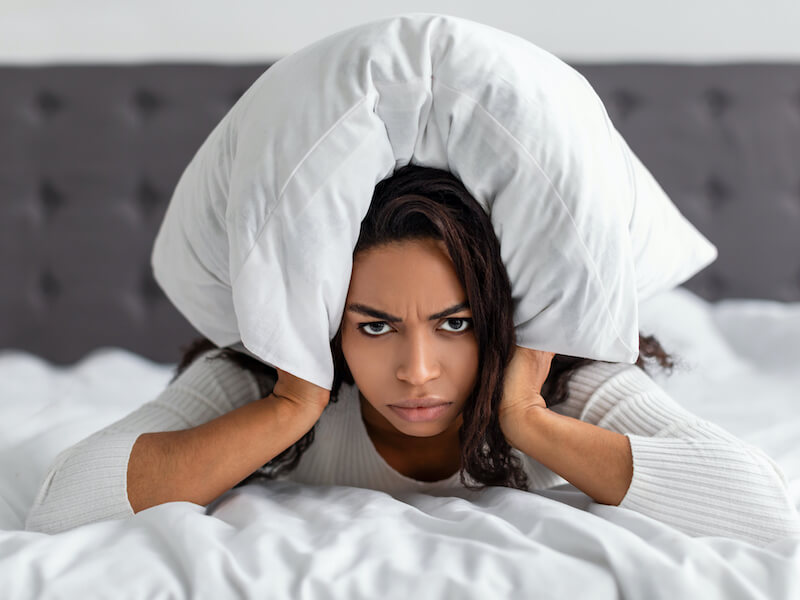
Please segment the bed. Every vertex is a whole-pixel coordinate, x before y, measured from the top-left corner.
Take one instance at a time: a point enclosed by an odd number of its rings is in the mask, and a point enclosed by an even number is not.
[[[800,538],[790,537],[762,546],[724,537],[693,537],[633,511],[595,503],[571,485],[534,493],[491,487],[477,501],[413,494],[396,497],[368,489],[301,485],[287,481],[236,487],[207,506],[178,501],[150,508],[127,520],[99,522],[52,536],[24,530],[25,515],[48,467],[59,452],[157,396],[171,378],[182,348],[198,334],[172,306],[153,280],[149,262],[152,244],[177,179],[194,152],[234,102],[269,64],[155,64],[0,66],[0,308],[0,585],[4,597],[158,597],[403,598],[568,597],[574,594],[596,598],[800,598]],[[800,215],[800,64],[631,64],[573,64],[596,88],[618,129],[682,211],[719,250],[718,260],[680,287],[646,301],[640,308],[640,331],[655,336],[680,361],[674,373],[652,375],[679,404],[763,449],[784,470],[795,506],[800,509]]]

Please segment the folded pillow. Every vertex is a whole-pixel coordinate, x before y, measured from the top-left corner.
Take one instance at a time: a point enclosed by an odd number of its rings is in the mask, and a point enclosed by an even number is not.
[[[512,285],[517,342],[522,346],[600,360],[634,363],[638,355],[638,300],[680,284],[717,258],[717,249],[685,219],[614,128],[600,99],[585,78],[561,60],[520,37],[458,17],[413,12],[378,20],[336,33],[277,61],[254,82],[206,139],[181,176],[155,241],[151,260],[156,281],[190,323],[219,346],[238,345],[264,362],[330,390],[334,372],[329,344],[341,321],[352,268],[352,254],[376,184],[407,163],[446,169],[456,175],[490,215]]]

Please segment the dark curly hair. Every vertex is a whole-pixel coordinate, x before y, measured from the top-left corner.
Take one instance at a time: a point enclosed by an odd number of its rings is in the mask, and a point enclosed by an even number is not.
[[[500,252],[500,246],[488,214],[454,175],[445,170],[408,164],[377,184],[368,212],[362,222],[360,233],[353,255],[390,242],[429,239],[444,241],[473,313],[473,326],[479,349],[479,371],[476,384],[466,402],[459,437],[461,448],[461,482],[466,488],[479,490],[489,486],[503,486],[526,490],[530,485],[520,459],[514,455],[500,428],[497,413],[502,397],[502,384],[505,370],[512,357],[515,346],[511,286]],[[579,367],[597,361],[557,354],[553,357],[549,374],[541,389],[548,408],[567,400],[567,381]],[[304,452],[315,439],[313,426],[302,438],[234,487],[239,487],[256,478],[272,479],[295,468]],[[277,379],[276,369],[232,348],[223,348],[208,359],[227,358],[255,375],[264,397],[270,393]],[[343,382],[352,385],[355,381],[341,352],[341,326],[330,344],[335,372],[329,402],[338,402],[337,394]],[[655,337],[640,334],[637,366],[646,371],[644,359],[656,360],[663,369],[673,370],[674,364]],[[199,355],[217,346],[204,337],[181,348],[183,355],[176,369],[175,378]],[[465,478],[465,471],[481,485],[473,487]]]

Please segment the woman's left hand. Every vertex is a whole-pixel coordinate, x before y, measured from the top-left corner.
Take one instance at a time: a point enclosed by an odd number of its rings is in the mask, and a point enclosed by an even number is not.
[[[505,371],[504,378],[503,396],[499,409],[499,421],[504,434],[508,438],[513,429],[513,424],[518,424],[523,415],[532,409],[547,409],[546,403],[541,393],[541,389],[549,373],[552,360],[555,353],[536,350],[516,345],[513,357]]]

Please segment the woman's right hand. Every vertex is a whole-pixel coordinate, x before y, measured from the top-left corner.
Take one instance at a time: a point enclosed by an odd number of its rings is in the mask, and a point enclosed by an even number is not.
[[[272,394],[285,399],[304,409],[322,412],[329,402],[330,394],[330,390],[318,386],[312,383],[291,374],[276,367],[278,375],[278,379],[274,387]]]

